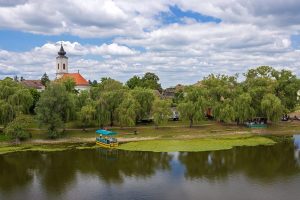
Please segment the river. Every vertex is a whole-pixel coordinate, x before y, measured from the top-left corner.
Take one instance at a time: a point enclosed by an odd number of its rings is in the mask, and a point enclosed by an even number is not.
[[[73,150],[46,153],[40,152],[23,152],[0,155],[0,199],[6,200],[43,199],[60,199],[69,200],[84,199],[88,200],[103,199],[131,199],[170,199],[175,200],[179,199],[228,200],[295,200],[300,198],[300,136],[294,136],[294,140],[283,141],[271,146],[237,147],[230,150],[191,153],[187,152],[163,153],[119,151],[108,151],[101,149]]]

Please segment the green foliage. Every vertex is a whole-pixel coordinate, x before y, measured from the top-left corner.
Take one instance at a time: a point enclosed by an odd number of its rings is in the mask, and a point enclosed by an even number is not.
[[[153,91],[149,89],[136,87],[138,88],[136,88],[130,91],[132,95],[139,105],[138,107],[136,119],[138,121],[144,119],[148,119],[150,116],[150,114],[153,102],[155,98]]]
[[[45,86],[47,86],[50,82],[50,80],[47,74],[45,72],[41,78],[41,83]]]
[[[236,116],[237,121],[242,123],[245,122],[245,121],[253,118],[255,114],[255,110],[254,109],[251,105],[252,101],[252,99],[249,93],[245,93],[241,94],[235,99],[234,104],[234,108]]]
[[[108,110],[108,103],[106,99],[105,100],[103,96],[101,96],[96,100],[95,104],[96,110],[96,119],[100,128],[102,128],[109,122],[110,118],[110,112]]]
[[[62,81],[62,83],[65,87],[67,92],[71,92],[75,93],[76,92],[75,89],[76,84],[73,78],[69,77],[65,78],[63,78]]]
[[[238,87],[237,78],[237,74],[236,76],[216,75],[211,74],[202,81],[201,80],[202,88],[206,88],[208,95],[209,99],[214,102],[219,102],[223,99],[234,98],[236,95]]]
[[[79,117],[81,122],[82,123],[84,128],[89,125],[90,125],[92,121],[95,117],[96,110],[93,104],[90,104],[83,106],[80,111],[79,113]]]
[[[262,102],[261,103],[262,110],[264,114],[270,121],[275,122],[279,120],[282,115],[283,111],[283,107],[281,103],[281,100],[273,94],[266,94],[263,98]]]
[[[136,76],[134,76],[127,81],[126,84],[130,89],[133,89],[137,87],[141,87],[142,85],[142,79],[138,76],[134,75]]]
[[[158,98],[153,102],[152,111],[153,120],[154,122],[156,127],[167,122],[169,118],[172,113],[171,112],[171,106],[169,101],[165,100],[163,100]]]
[[[217,104],[216,105],[214,111],[214,115],[215,119],[216,119],[223,122],[227,123],[234,122],[236,117],[236,113],[233,106],[231,101],[229,100],[225,100]]]
[[[74,99],[76,99],[76,109],[81,110],[82,107],[87,104],[90,99],[90,96],[89,91],[85,90],[83,91],[82,91],[76,96],[78,97]]]
[[[68,121],[74,116],[75,110],[75,106],[74,99],[70,93],[68,93],[64,85],[59,83],[51,83],[42,94],[40,99],[35,110],[37,114],[37,118],[41,125],[47,126],[48,132],[48,136],[51,138],[57,138],[60,134],[57,128],[62,128],[64,123]]]
[[[276,88],[275,89],[275,93],[277,97],[281,99],[282,104],[286,109],[288,111],[293,111],[299,102],[298,98],[297,100],[297,95],[295,95],[300,89],[300,80],[294,75],[293,75],[291,71],[285,70],[281,70],[280,72],[278,71],[274,71],[273,74],[277,82]]]
[[[30,92],[33,99],[33,102],[30,108],[30,110],[29,108],[31,114],[34,114],[34,110],[38,101],[39,101],[41,93],[36,90],[37,89],[30,88]]]
[[[13,120],[17,114],[22,113],[26,114],[29,113],[30,108],[33,104],[33,98],[31,93],[29,89],[25,88],[23,85],[18,82],[15,82],[13,79],[9,78],[4,78],[6,79],[0,81],[0,123],[4,124],[5,125]]]
[[[125,95],[123,100],[117,109],[118,121],[121,127],[126,126],[134,126],[136,121],[137,110],[139,109],[139,105],[137,101],[129,94],[130,95]]]
[[[178,105],[178,109],[180,114],[181,119],[182,118],[190,121],[190,127],[192,127],[193,123],[194,122],[199,121],[204,118],[204,114],[208,104],[205,97],[205,92],[202,90],[198,88],[193,88],[193,87],[188,89],[186,93],[185,100]]]
[[[4,130],[4,133],[11,139],[19,140],[23,140],[27,139],[32,136],[31,135],[30,132],[26,130],[26,127],[27,129],[30,122],[30,118],[27,116],[23,115],[19,115],[11,122],[10,122]]]
[[[16,115],[16,112],[12,105],[11,105],[3,100],[0,100],[0,124],[2,124],[6,125],[14,119]]]
[[[137,87],[146,88],[154,90],[158,90],[160,93],[162,90],[162,88],[160,84],[159,83],[159,77],[155,74],[150,72],[146,72],[142,78],[141,78],[137,76],[134,76],[126,82],[126,85],[131,89],[133,89]]]

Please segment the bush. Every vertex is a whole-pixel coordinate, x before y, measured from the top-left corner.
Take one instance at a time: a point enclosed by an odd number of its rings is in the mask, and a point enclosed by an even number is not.
[[[30,132],[25,129],[28,127],[30,120],[31,119],[27,116],[23,115],[19,115],[11,122],[10,122],[4,130],[4,132],[10,139],[14,139],[17,141],[21,140],[25,140],[31,137],[31,136]]]

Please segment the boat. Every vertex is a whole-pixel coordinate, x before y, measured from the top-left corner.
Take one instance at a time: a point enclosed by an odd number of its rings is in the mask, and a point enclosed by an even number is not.
[[[267,118],[260,117],[256,117],[254,118],[250,121],[246,123],[246,126],[249,128],[267,128]]]
[[[112,137],[113,136],[117,134],[116,132],[106,130],[102,129],[100,129],[96,131],[96,134],[100,134],[98,135],[100,136],[96,137],[96,144],[102,147],[107,148],[114,148],[118,147],[118,143],[117,139]]]

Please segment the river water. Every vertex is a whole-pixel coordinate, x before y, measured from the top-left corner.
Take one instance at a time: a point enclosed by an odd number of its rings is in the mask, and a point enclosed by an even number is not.
[[[175,200],[179,199],[228,200],[295,200],[300,199],[300,136],[294,136],[294,140],[281,142],[271,146],[239,147],[229,150],[192,153],[187,152],[165,153],[118,151],[106,151],[102,149],[78,150],[45,153],[37,152],[24,152],[0,155],[0,199],[6,200],[43,199],[62,199],[67,200],[92,199],[123,199],[170,199]]]

